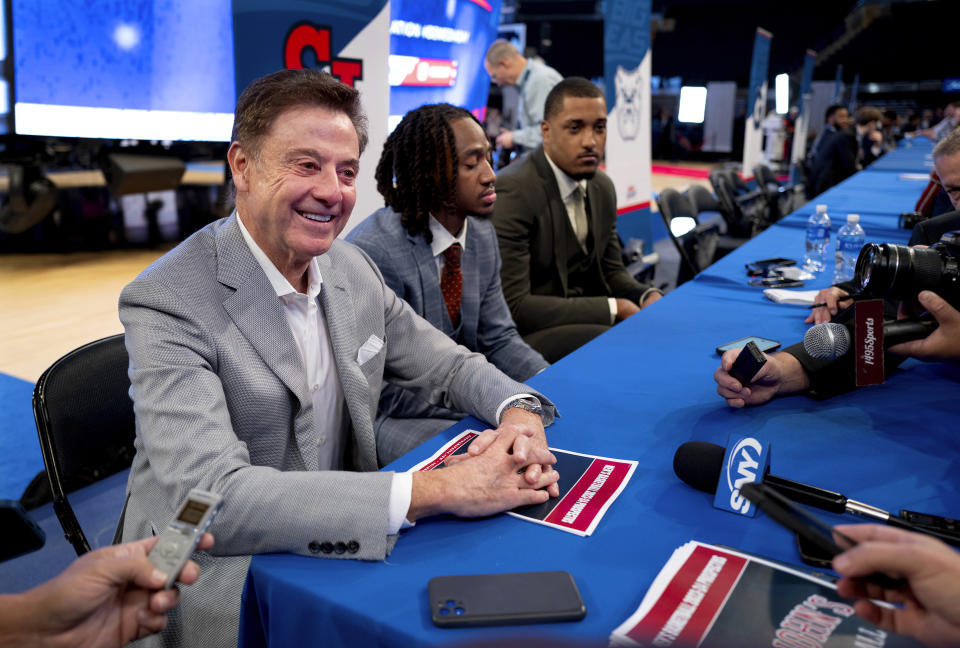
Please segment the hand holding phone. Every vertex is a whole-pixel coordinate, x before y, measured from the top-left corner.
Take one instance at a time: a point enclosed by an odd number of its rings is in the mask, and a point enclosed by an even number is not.
[[[780,525],[795,533],[800,541],[816,548],[817,552],[831,559],[856,545],[856,541],[832,527],[802,507],[795,504],[769,486],[760,482],[745,484],[740,489],[741,494]],[[896,579],[882,573],[874,573],[864,579],[885,589],[903,589],[906,585],[906,580]]]
[[[728,373],[739,381],[743,385],[748,385],[757,373],[767,361],[766,355],[760,350],[755,342],[749,341],[737,357]]]

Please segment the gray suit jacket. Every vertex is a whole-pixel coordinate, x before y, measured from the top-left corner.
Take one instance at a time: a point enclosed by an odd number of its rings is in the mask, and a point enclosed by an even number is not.
[[[225,502],[211,529],[217,538],[212,554],[197,553],[202,572],[199,582],[183,591],[181,603],[160,640],[165,645],[233,646],[236,642],[240,599],[250,553],[291,552],[309,556],[379,560],[387,555],[397,537],[386,534],[391,473],[377,473],[373,421],[384,375],[435,403],[493,421],[502,399],[530,389],[505,377],[482,357],[458,346],[417,315],[387,287],[370,259],[356,247],[338,240],[318,261],[323,279],[320,306],[326,318],[338,374],[349,411],[351,436],[344,442],[347,471],[318,471],[318,439],[302,361],[275,292],[245,243],[234,215],[205,227],[146,269],[120,296],[120,316],[125,328],[137,429],[136,452],[128,483],[129,500],[124,526],[124,540],[145,537],[162,531],[191,487],[220,492]],[[380,352],[359,365],[358,350],[373,335],[386,342]]]
[[[591,295],[570,297],[567,282],[567,250],[568,230],[572,231],[554,174],[541,147],[509,165],[498,174],[496,185],[498,195],[493,220],[497,232],[503,265],[501,273],[503,291],[520,333],[524,335],[546,328],[567,324],[610,324],[609,297],[622,297],[636,301],[648,287],[638,282],[626,271],[616,228],[616,198],[613,183],[601,170],[588,182],[587,190],[590,212],[590,229],[597,252]]]
[[[526,380],[549,365],[542,356],[523,341],[516,330],[500,286],[500,259],[495,230],[489,220],[469,216],[465,249],[461,263],[463,282],[460,327],[454,330],[442,295],[436,263],[431,247],[422,234],[410,235],[402,224],[400,215],[386,207],[377,211],[354,228],[345,239],[363,249],[375,262],[387,285],[408,303],[414,311],[450,337],[473,351],[484,354],[488,361],[515,380]],[[410,391],[388,383],[383,386],[380,402],[380,416],[402,418],[461,418],[464,414],[432,407]]]

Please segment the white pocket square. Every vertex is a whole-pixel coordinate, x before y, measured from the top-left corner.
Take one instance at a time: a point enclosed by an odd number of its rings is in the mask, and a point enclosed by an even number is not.
[[[361,365],[365,363],[371,358],[375,356],[383,347],[384,343],[381,339],[374,335],[370,335],[366,342],[359,348],[357,359],[357,363]]]

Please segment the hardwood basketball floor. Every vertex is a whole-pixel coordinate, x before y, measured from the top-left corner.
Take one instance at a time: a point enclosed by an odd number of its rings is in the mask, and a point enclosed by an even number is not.
[[[49,365],[69,351],[87,342],[123,331],[117,313],[117,301],[122,288],[170,247],[151,250],[122,250],[57,254],[0,254],[0,371],[33,383]],[[655,192],[670,187],[682,190],[694,183],[709,186],[706,181],[671,175],[652,174],[652,187]],[[709,165],[689,164],[693,168],[705,168]]]

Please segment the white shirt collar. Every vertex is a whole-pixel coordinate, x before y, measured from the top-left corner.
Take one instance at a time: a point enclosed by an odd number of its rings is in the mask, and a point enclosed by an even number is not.
[[[430,232],[433,234],[431,245],[431,250],[434,257],[441,255],[448,247],[454,243],[459,243],[462,250],[466,251],[466,235],[468,223],[468,219],[465,219],[463,226],[460,231],[456,236],[453,235],[430,214],[428,223]]]
[[[282,274],[255,241],[244,225],[242,220],[237,212],[235,212],[240,230],[245,242],[256,260],[263,269],[266,275],[278,297],[283,297],[297,292],[290,283]],[[307,295],[313,299],[319,294],[322,286],[322,279],[315,256],[308,267],[308,284]]]
[[[555,175],[562,199],[565,203],[578,185],[585,196],[587,187],[587,179],[582,179],[578,181],[574,179],[556,165],[544,149],[544,154]]]

